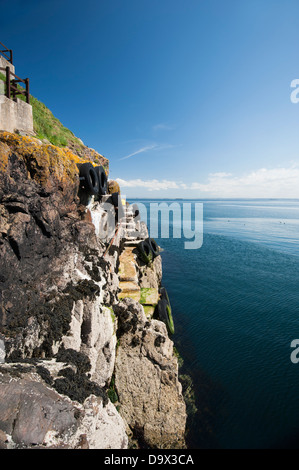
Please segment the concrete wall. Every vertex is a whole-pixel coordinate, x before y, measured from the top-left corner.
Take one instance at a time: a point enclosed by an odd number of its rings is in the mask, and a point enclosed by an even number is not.
[[[19,99],[18,98],[16,102],[12,100],[7,98],[6,96],[0,95],[0,130],[4,131],[13,132],[17,130],[23,132],[34,135],[33,124],[32,106],[24,102]]]
[[[0,130],[11,132],[20,131],[30,134],[34,134],[33,127],[33,123],[32,106],[18,99],[16,102],[11,99],[8,99],[5,95],[5,89],[4,82],[0,79]],[[15,73],[15,67],[7,61],[4,57],[0,56],[0,71],[5,76],[5,70],[1,70],[9,66],[12,73]]]

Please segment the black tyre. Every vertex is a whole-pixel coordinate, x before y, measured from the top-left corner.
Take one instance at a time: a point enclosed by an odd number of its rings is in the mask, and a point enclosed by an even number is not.
[[[109,199],[110,199],[112,204],[115,208],[117,212],[117,215],[118,221],[125,217],[125,214],[123,206],[121,200],[120,194],[117,192],[115,193],[113,193]]]
[[[111,195],[111,201],[114,207],[117,208],[119,204],[119,193],[117,192],[112,194]]]
[[[174,334],[175,331],[171,308],[169,300],[166,289],[163,286],[160,290],[161,297],[159,301],[157,306],[158,318],[166,324],[167,329],[170,334]]]
[[[153,258],[157,257],[160,253],[159,247],[155,240],[153,238],[149,238],[148,241],[148,242],[151,247],[153,254]]]
[[[160,289],[160,293],[161,299],[165,300],[170,306],[170,303],[168,295],[165,287],[161,287]]]
[[[101,166],[94,167],[97,174],[99,182],[99,194],[100,196],[108,194],[107,193],[107,191],[108,185],[106,173],[103,167]]]
[[[92,195],[97,195],[99,192],[99,181],[96,170],[95,169],[91,163],[88,162],[83,164],[78,165],[79,169],[79,175],[81,187],[89,194]]]
[[[140,220],[140,214],[139,210],[138,205],[134,203],[132,206],[132,208],[133,216],[136,221],[139,220]]]
[[[145,240],[138,243],[137,247],[139,254],[140,258],[147,264],[148,264],[152,261],[153,257],[153,253],[150,244]]]

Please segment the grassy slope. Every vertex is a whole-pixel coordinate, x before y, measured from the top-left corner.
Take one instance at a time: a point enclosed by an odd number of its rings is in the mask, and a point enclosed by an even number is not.
[[[61,123],[44,104],[31,95],[30,96],[30,104],[32,105],[34,126],[34,130],[38,138],[42,139],[46,139],[52,144],[61,147],[67,146],[81,150],[85,147],[81,142],[70,130],[65,127]],[[0,79],[5,82],[5,76],[0,73]],[[25,97],[21,95],[18,95],[19,98],[25,101]]]
[[[34,126],[34,130],[39,138],[42,139],[46,138],[52,144],[61,147],[76,147],[83,148],[84,146],[78,138],[68,129],[62,125],[62,124],[43,103],[38,100],[34,97],[30,95],[30,104],[32,105]],[[21,99],[25,99],[23,96]]]

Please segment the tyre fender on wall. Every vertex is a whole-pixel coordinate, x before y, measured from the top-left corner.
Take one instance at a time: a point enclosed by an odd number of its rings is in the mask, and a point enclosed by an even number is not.
[[[91,163],[87,162],[88,163],[78,164],[80,182],[81,186],[88,194],[93,195],[97,195],[99,192],[99,179],[96,171],[94,167]]]
[[[141,259],[147,264],[148,264],[152,261],[153,257],[153,253],[150,245],[147,240],[142,240],[137,246],[138,252]]]
[[[117,214],[118,220],[119,220],[125,217],[125,214],[124,209],[122,203],[120,194],[117,192],[112,194],[111,195],[111,201],[117,212]]]
[[[131,208],[133,213],[134,220],[136,221],[140,220],[140,212],[137,204],[135,203],[134,203]]]
[[[161,297],[157,305],[157,310],[158,318],[166,324],[167,329],[170,334],[174,334],[175,331],[171,308],[167,292],[165,288],[161,286],[160,293]]]
[[[154,239],[149,237],[148,242],[151,248],[153,254],[153,258],[155,258],[160,254],[160,250],[158,245]]]
[[[97,174],[99,182],[99,194],[100,196],[108,194],[107,193],[107,191],[108,185],[106,173],[103,167],[101,166],[94,167]]]

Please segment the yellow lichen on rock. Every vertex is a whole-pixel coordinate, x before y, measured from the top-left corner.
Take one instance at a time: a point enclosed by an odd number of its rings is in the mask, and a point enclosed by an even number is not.
[[[5,172],[8,164],[8,161],[10,153],[10,148],[5,144],[1,142],[0,143],[0,172]]]
[[[46,144],[33,137],[25,136],[7,132],[0,132],[0,137],[1,151],[0,156],[1,160],[0,165],[0,171],[5,171],[7,166],[9,153],[8,150],[24,160],[28,171],[29,177],[33,179],[47,190],[51,190],[55,186],[59,185],[61,190],[70,183],[74,184],[79,182],[79,171],[77,165],[79,163],[91,162],[94,166],[95,163],[87,159],[82,159],[72,152],[67,148],[63,148],[57,147],[51,144]]]
[[[108,190],[109,194],[118,193],[120,194],[120,187],[117,181],[113,180],[109,180],[108,185]]]

